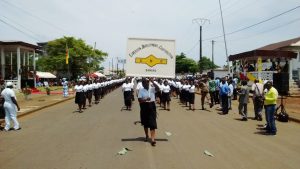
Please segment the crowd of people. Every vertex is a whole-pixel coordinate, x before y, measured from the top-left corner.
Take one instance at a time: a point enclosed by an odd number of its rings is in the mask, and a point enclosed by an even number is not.
[[[157,125],[156,118],[157,114],[156,109],[156,104],[165,110],[170,111],[170,104],[171,98],[178,98],[181,104],[189,108],[189,110],[195,111],[195,92],[199,93],[201,96],[201,110],[206,110],[208,105],[210,109],[217,105],[221,105],[215,109],[222,111],[218,114],[224,115],[228,114],[230,110],[232,110],[232,100],[237,100],[238,104],[237,110],[233,110],[239,112],[242,121],[248,121],[248,108],[249,100],[252,96],[254,107],[254,120],[263,121],[262,112],[263,108],[265,108],[265,116],[266,124],[265,128],[260,129],[266,130],[266,134],[271,135],[276,135],[277,131],[275,123],[275,111],[278,94],[277,90],[272,86],[272,82],[268,81],[263,84],[256,79],[250,88],[248,81],[243,80],[241,81],[237,78],[228,78],[226,77],[213,79],[207,76],[202,76],[204,77],[193,79],[169,79],[147,78],[127,78],[123,84],[122,88],[126,110],[131,110],[132,101],[134,100],[134,94],[135,92],[140,104],[140,117],[141,123],[144,127],[145,135],[145,141],[148,141],[149,137],[148,131],[150,128],[150,134],[151,144],[155,147],[155,129],[157,129]],[[134,84],[136,80],[136,88]]]

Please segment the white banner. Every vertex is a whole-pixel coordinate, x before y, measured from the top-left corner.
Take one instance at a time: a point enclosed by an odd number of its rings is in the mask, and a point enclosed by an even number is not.
[[[127,44],[126,67],[126,76],[131,76],[154,77],[175,78],[175,64],[176,60],[175,49],[175,40],[148,39],[140,38],[129,38]]]

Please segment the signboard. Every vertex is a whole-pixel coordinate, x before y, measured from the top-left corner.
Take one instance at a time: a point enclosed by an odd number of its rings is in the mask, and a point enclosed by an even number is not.
[[[175,40],[150,39],[138,38],[129,38],[127,44],[126,67],[126,76],[131,76],[154,77],[175,78],[175,64],[176,60],[175,49]]]

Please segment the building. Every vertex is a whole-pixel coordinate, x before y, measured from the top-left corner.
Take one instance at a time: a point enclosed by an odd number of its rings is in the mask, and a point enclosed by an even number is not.
[[[265,47],[258,48],[258,50],[265,50],[284,51],[291,51],[297,53],[297,58],[295,59],[290,60],[289,68],[290,80],[292,80],[299,81],[300,77],[300,37],[299,37],[292,39],[275,43],[264,46]]]
[[[1,78],[5,80],[5,82],[12,81],[15,85],[16,89],[20,89],[26,86],[34,87],[36,83],[35,82],[35,78],[36,66],[35,62],[38,50],[39,50],[39,46],[32,44],[20,41],[0,41],[0,45],[1,57],[0,62],[1,66],[0,73]]]

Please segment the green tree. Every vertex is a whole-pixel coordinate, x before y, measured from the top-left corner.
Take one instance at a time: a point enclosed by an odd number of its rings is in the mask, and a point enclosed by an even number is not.
[[[212,62],[208,57],[204,56],[203,55],[201,62],[200,61],[198,62],[199,70],[201,66],[202,70],[208,70],[213,68],[214,69],[219,68],[219,66],[212,63]]]
[[[101,70],[100,63],[104,61],[105,57],[109,54],[97,49],[94,50],[92,46],[87,45],[82,39],[77,39],[73,37],[65,37],[57,39],[48,42],[46,46],[46,50],[47,56],[41,57],[37,62],[37,66],[38,70],[45,71],[56,71],[60,74],[67,75],[69,69],[71,74],[71,78],[75,78],[79,75],[85,74],[91,72]],[[69,55],[69,64],[66,64],[66,46],[68,47]]]
[[[196,73],[198,69],[197,62],[192,59],[188,58],[187,57],[184,53],[180,53],[182,54],[176,56],[176,73]]]

